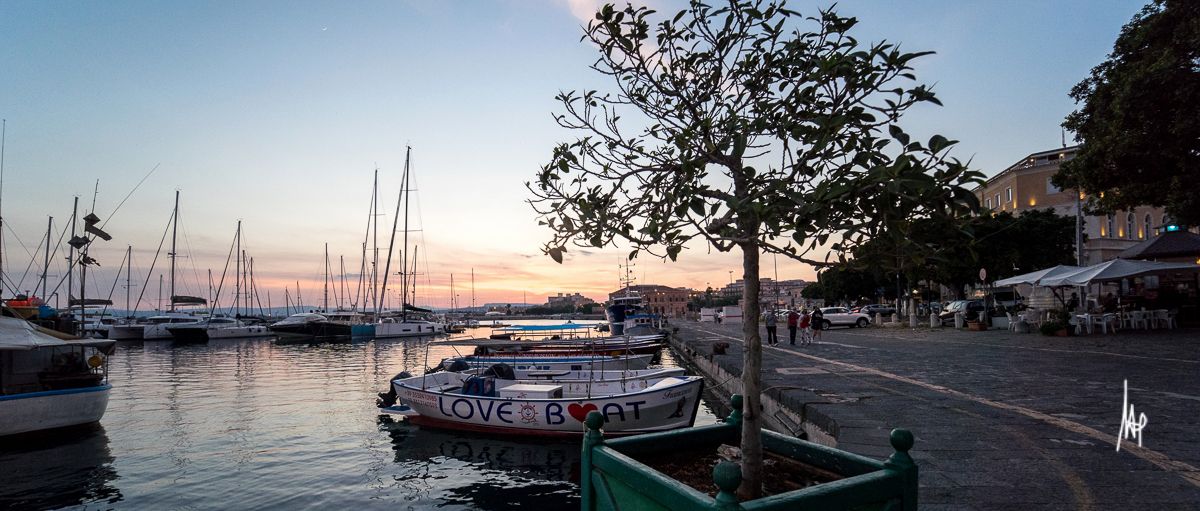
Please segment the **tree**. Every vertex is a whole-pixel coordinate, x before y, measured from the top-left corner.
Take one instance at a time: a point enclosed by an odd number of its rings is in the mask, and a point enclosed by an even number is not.
[[[1090,76],[1071,89],[1070,96],[1084,105],[1069,115],[1063,124],[1083,144],[1073,159],[1064,163],[1054,178],[1056,186],[1085,190],[1089,209],[1096,212],[1109,213],[1142,205],[1165,206],[1167,213],[1183,225],[1200,225],[1200,149],[1200,3],[1193,0],[1155,0],[1140,11],[1122,30],[1108,59],[1093,68]]]
[[[534,196],[530,203],[553,234],[542,250],[561,264],[569,246],[631,246],[630,259],[642,252],[675,260],[693,239],[722,251],[740,250],[744,276],[744,354],[743,495],[753,498],[761,493],[761,341],[759,335],[759,254],[772,253],[823,266],[830,260],[812,255],[827,248],[839,256],[865,239],[911,217],[951,214],[977,206],[976,197],[962,186],[978,176],[947,154],[954,142],[936,134],[926,143],[915,141],[897,124],[902,114],[915,103],[939,103],[930,89],[916,82],[909,63],[925,53],[907,53],[886,42],[864,46],[848,33],[858,22],[827,9],[805,19],[779,1],[743,0],[715,8],[697,0],[670,18],[652,23],[655,12],[644,7],[602,7],[585,29],[584,39],[600,50],[592,69],[611,77],[615,91],[561,92],[557,97],[564,111],[554,116],[559,125],[582,134],[574,141],[556,145],[550,160],[527,186]]]

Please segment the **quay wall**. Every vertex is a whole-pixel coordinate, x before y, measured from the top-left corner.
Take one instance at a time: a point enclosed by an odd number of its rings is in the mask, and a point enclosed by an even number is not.
[[[837,423],[833,418],[803,403],[790,399],[778,388],[767,387],[761,397],[763,412],[763,426],[775,432],[797,437],[831,447],[837,447]],[[726,399],[735,394],[745,394],[741,379],[740,360],[735,363],[722,363],[722,358],[735,357],[740,358],[740,354],[713,355],[709,343],[690,342],[691,332],[683,332],[675,327],[668,338],[672,349],[678,359],[707,379],[707,386]]]

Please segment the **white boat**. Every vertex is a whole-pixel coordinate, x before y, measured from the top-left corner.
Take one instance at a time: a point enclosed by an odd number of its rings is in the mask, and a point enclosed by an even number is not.
[[[446,333],[445,323],[412,319],[383,318],[380,322],[374,324],[374,338],[412,337],[419,336],[434,336]]]
[[[139,340],[143,339],[144,332],[146,325],[145,323],[132,323],[117,324],[112,326],[109,330],[109,339],[118,340]]]
[[[224,317],[215,317],[201,322],[180,324],[167,324],[166,327],[176,341],[187,342],[204,342],[210,339],[241,338],[266,337],[273,335],[266,325],[251,325],[234,318]]]
[[[111,388],[107,380],[107,357],[115,346],[115,340],[66,340],[43,332],[24,320],[8,317],[0,317],[0,420],[0,436],[92,423],[100,420],[105,412]]]
[[[447,358],[441,361],[440,367],[453,371],[459,368],[470,369],[478,369],[487,368],[497,364],[507,364],[517,371],[572,371],[595,370],[631,370],[646,369],[654,356],[650,354],[632,355],[543,355],[522,353],[511,355],[475,355]]]
[[[143,328],[143,339],[148,340],[172,340],[173,336],[168,328],[172,326],[199,324],[206,319],[204,317],[186,313],[169,313],[162,315],[149,317]]]
[[[380,410],[402,416],[412,423],[425,426],[500,434],[547,436],[578,435],[586,431],[582,423],[590,411],[597,411],[606,417],[605,434],[633,434],[689,427],[694,424],[704,380],[698,376],[671,376],[646,380],[647,387],[639,390],[623,391],[610,385],[605,387],[611,394],[600,391],[602,384],[594,384],[586,388],[573,387],[554,382],[532,383],[452,372],[441,372],[420,376],[393,380],[392,384],[398,403]]]

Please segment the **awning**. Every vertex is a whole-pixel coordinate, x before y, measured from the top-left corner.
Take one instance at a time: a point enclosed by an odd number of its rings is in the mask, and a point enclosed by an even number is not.
[[[994,286],[1008,286],[1024,284],[1030,284],[1037,285],[1039,281],[1060,277],[1083,269],[1085,267],[1065,265],[1059,265],[1052,267],[996,281]]]
[[[84,346],[95,347],[110,354],[117,341],[104,339],[97,340],[89,339],[65,339],[42,331],[43,329],[21,319],[5,316],[0,316],[0,350],[30,350],[39,348],[52,347]],[[64,334],[59,334],[63,337],[68,337]]]
[[[1065,286],[1082,286],[1094,283],[1119,280],[1127,278],[1158,273],[1189,271],[1193,272],[1200,271],[1200,265],[1189,263],[1174,263],[1138,260],[1115,259],[1081,269],[1075,272],[1048,279],[1044,278],[1039,281],[1039,285],[1052,287]]]

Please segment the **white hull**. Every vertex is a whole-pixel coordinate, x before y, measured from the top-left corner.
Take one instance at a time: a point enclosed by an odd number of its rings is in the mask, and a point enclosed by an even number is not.
[[[395,323],[376,323],[374,326],[374,338],[381,338],[429,336],[441,335],[445,333],[445,325],[440,323],[426,322],[397,322]]]
[[[98,422],[104,415],[108,402],[111,385],[103,385],[96,387],[40,392],[35,393],[0,396],[0,435],[1,436]]]
[[[405,416],[410,422],[437,427],[501,434],[534,435],[578,435],[584,432],[583,422],[589,411],[598,411],[606,417],[605,432],[609,434],[629,434],[683,428],[693,426],[703,384],[703,378],[678,376],[660,379],[644,390],[604,395],[593,392],[590,397],[579,395],[573,396],[564,388],[563,398],[492,397],[460,394],[465,375],[458,373],[436,373],[428,375],[392,381],[400,404],[383,411]],[[513,382],[495,381],[498,389]]]

